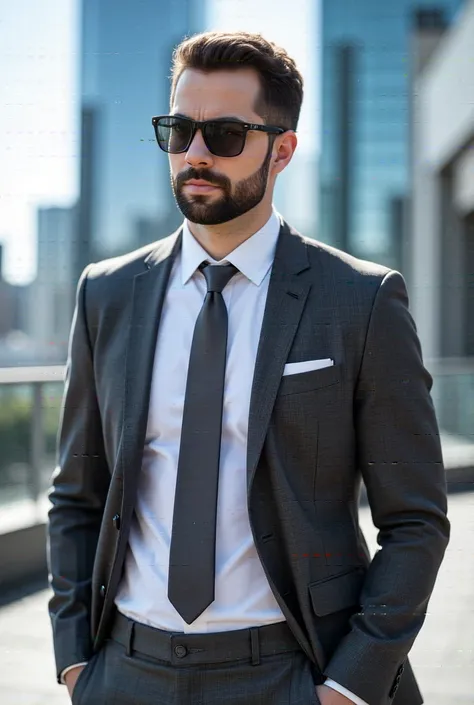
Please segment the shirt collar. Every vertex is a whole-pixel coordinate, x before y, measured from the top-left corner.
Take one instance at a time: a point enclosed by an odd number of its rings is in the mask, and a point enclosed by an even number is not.
[[[189,228],[187,218],[183,224],[181,260],[181,279],[184,286],[202,262],[208,261],[212,264],[232,263],[244,275],[255,284],[259,286],[266,275],[273,261],[281,224],[281,216],[273,207],[271,216],[264,226],[220,261],[213,259],[193,236]]]

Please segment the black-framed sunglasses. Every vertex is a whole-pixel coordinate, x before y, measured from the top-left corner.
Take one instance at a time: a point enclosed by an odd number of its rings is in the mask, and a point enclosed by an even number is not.
[[[165,152],[175,154],[186,152],[191,144],[198,129],[202,131],[203,139],[209,152],[218,157],[232,157],[240,155],[243,151],[248,131],[255,130],[277,135],[286,132],[285,128],[274,126],[249,123],[237,120],[227,119],[221,119],[202,121],[196,121],[185,117],[169,115],[152,117],[156,139],[159,146]]]

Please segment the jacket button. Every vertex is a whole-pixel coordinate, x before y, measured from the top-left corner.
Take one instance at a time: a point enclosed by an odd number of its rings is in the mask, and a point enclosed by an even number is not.
[[[100,589],[100,593],[101,597],[105,597],[106,591],[105,585],[101,585]]]
[[[397,680],[395,680],[393,684],[389,693],[389,698],[393,698],[397,691],[399,686],[399,681]]]
[[[112,520],[115,528],[117,529],[115,530],[120,530],[120,514],[115,514]]]

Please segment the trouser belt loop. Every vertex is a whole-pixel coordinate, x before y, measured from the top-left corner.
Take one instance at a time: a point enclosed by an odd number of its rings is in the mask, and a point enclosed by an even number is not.
[[[135,623],[133,620],[129,620],[128,631],[126,651],[127,652],[125,652],[128,657],[132,656],[133,644],[133,639]]]
[[[251,647],[252,661],[252,665],[258,665],[260,662],[259,634],[258,627],[250,628]]]

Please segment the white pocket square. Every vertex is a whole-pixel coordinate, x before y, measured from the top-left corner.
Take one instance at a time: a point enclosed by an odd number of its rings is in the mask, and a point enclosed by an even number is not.
[[[287,363],[284,368],[283,376],[305,372],[324,368],[330,366],[334,365],[334,360],[329,358],[325,359],[319,359],[300,362],[291,363]]]

